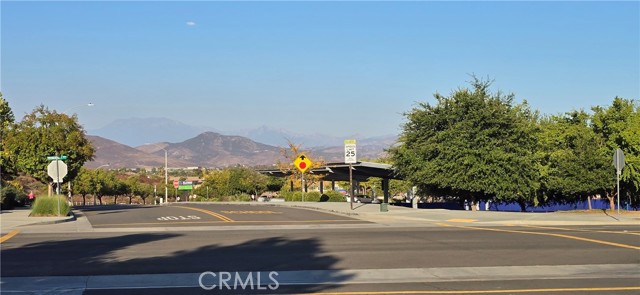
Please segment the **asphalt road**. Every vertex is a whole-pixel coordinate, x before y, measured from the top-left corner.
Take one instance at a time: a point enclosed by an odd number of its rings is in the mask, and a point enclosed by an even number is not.
[[[251,225],[258,227],[262,225],[338,224],[358,224],[367,222],[343,216],[310,210],[284,207],[223,204],[173,204],[169,206],[124,206],[120,205],[110,206],[88,206],[80,209],[94,228],[137,228],[160,227],[209,226],[228,226]]]
[[[190,208],[158,207],[132,209],[124,207],[84,212],[94,227],[116,227],[130,230],[133,223],[142,228],[171,222],[183,226],[201,226],[193,220],[157,220],[169,216],[199,216],[201,221],[225,226],[236,224],[256,224],[256,230],[191,231],[135,232],[88,232],[57,234],[20,234],[1,244],[3,289],[19,284],[22,276],[26,288],[35,288],[34,277],[39,277],[39,285],[46,290],[47,277],[52,279],[54,288],[60,288],[61,278],[73,281],[82,285],[74,290],[88,294],[111,294],[116,289],[123,294],[168,294],[293,293],[361,294],[378,290],[382,294],[490,294],[496,292],[526,294],[638,294],[640,290],[640,235],[637,226],[537,226],[481,227],[462,222],[442,223],[435,227],[388,228],[382,227],[340,228],[341,223],[350,224],[358,222],[343,216],[291,208],[270,208],[227,205],[223,207],[194,206]],[[208,271],[215,273],[279,272],[282,285],[276,290],[227,289],[206,291],[198,286],[198,275]],[[289,222],[305,222],[309,223],[338,222],[337,228],[316,228],[283,230],[261,225],[283,224]],[[257,213],[248,211],[271,211],[280,213]]]

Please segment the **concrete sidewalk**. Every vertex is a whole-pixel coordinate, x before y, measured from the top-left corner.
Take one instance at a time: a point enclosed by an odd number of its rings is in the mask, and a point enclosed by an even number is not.
[[[258,204],[293,207],[324,211],[345,215],[364,220],[381,224],[394,225],[423,225],[427,223],[453,222],[464,223],[471,223],[479,225],[607,225],[640,225],[640,212],[620,214],[613,212],[596,211],[591,213],[573,212],[569,211],[542,213],[520,212],[484,211],[472,211],[437,209],[416,209],[400,206],[388,205],[388,212],[381,212],[379,204],[353,204],[353,211],[350,207],[350,203],[343,202],[284,202],[280,203],[256,203]]]
[[[23,226],[36,225],[56,224],[75,220],[75,215],[56,217],[30,217],[31,209],[24,207],[22,208],[16,208],[12,210],[2,210],[0,214],[0,231],[1,235],[5,235],[13,230]]]

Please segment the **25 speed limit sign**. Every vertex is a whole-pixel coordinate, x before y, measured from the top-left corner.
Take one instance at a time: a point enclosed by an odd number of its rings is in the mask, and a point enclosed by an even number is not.
[[[357,140],[345,140],[344,143],[345,154],[345,158],[344,162],[347,164],[352,164],[357,163],[356,141]]]

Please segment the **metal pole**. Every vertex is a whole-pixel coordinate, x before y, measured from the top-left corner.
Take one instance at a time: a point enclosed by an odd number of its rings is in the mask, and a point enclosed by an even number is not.
[[[165,151],[165,203],[168,203],[168,156],[167,151],[166,149],[162,149]]]
[[[302,181],[301,183],[302,189],[302,202],[304,202],[305,188],[304,172],[301,173],[302,177]]]
[[[617,203],[617,207],[618,216],[620,213],[620,190],[619,179],[621,171],[617,171]]]
[[[351,210],[353,210],[353,206],[354,198],[353,192],[352,175],[352,164],[349,164],[349,186],[350,202],[350,206]]]
[[[55,160],[56,162],[56,196],[57,200],[58,214],[56,215],[60,216],[60,186],[59,167],[59,160]]]

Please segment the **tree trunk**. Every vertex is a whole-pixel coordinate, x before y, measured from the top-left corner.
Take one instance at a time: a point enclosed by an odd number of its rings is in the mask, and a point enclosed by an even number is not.
[[[521,212],[526,212],[526,202],[525,202],[522,200],[518,200],[518,202],[517,202],[520,207]]]
[[[615,194],[613,193],[606,193],[606,196],[610,203],[610,210],[613,211],[614,211],[616,207],[615,206]]]
[[[84,194],[82,194],[83,201],[82,205],[85,206],[86,204],[86,195]]]
[[[592,210],[591,197],[589,194],[587,197],[588,205],[588,209],[591,211]]]
[[[471,211],[477,211],[476,204],[477,201],[475,196],[472,195],[470,199],[471,199],[470,203],[471,209]]]

